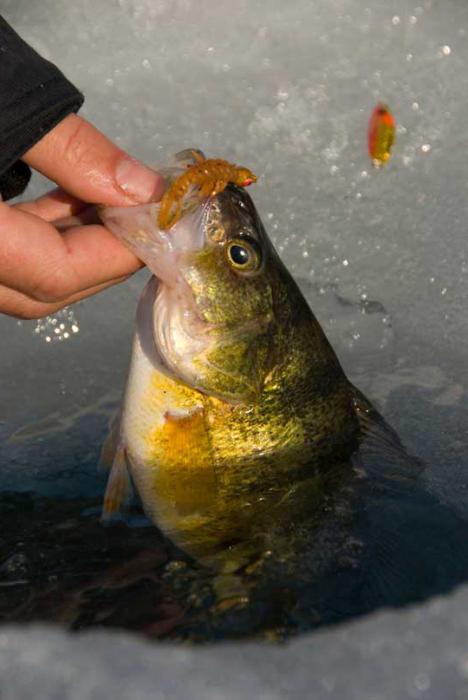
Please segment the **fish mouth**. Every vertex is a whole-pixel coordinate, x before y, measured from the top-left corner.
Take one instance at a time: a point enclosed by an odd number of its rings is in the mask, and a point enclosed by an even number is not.
[[[142,260],[153,274],[166,285],[173,286],[177,284],[179,276],[178,272],[182,259],[188,254],[201,250],[205,244],[205,229],[210,200],[206,200],[194,211],[187,214],[168,231],[160,229],[158,225],[159,204],[153,203],[128,207],[101,207],[98,212],[103,224],[124,243],[136,256]]]
[[[184,267],[207,246],[220,244],[224,240],[246,233],[256,237],[262,236],[263,228],[251,200],[242,188],[229,184],[224,192],[197,202],[196,209],[187,212],[168,232],[158,227],[159,204],[152,203],[130,207],[100,207],[99,215],[104,224],[139,258],[143,261],[154,275],[142,295],[137,312],[137,332],[143,351],[156,369],[194,388],[211,395],[211,391],[204,391],[203,372],[209,367],[211,350],[258,331],[269,319],[251,319],[234,327],[221,323],[214,324],[207,321],[188,282],[184,278]],[[216,367],[217,371],[223,373],[223,367]]]
[[[143,351],[157,369],[172,377],[190,383],[193,373],[189,371],[190,364],[196,354],[203,353],[213,341],[212,333],[214,328],[205,322],[197,307],[192,290],[183,277],[182,270],[187,260],[206,246],[206,220],[210,208],[208,199],[192,212],[188,213],[168,231],[161,230],[158,225],[159,205],[154,203],[125,208],[106,207],[100,210],[100,216],[104,224],[145,263],[153,275],[145,288],[137,308],[137,332]]]
[[[264,229],[253,204],[245,189],[229,184],[225,190],[214,197],[193,200],[194,209],[188,212],[173,226],[167,231],[159,228],[158,222],[160,203],[152,203],[128,207],[98,207],[98,214],[104,225],[138,257],[160,281],[169,286],[177,286],[180,268],[186,256],[201,251],[206,245],[219,243],[241,235],[247,234],[256,239],[261,239],[265,237]]]

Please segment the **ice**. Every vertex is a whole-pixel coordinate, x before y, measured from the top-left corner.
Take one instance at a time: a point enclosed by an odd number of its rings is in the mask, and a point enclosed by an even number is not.
[[[437,599],[428,604],[397,612],[386,611],[344,629],[317,633],[282,646],[255,642],[243,645],[228,643],[198,647],[186,645],[151,644],[130,635],[114,634],[105,631],[71,635],[57,629],[36,625],[26,628],[6,626],[0,631],[0,691],[4,700],[101,700],[111,696],[117,700],[133,697],[143,700],[223,700],[301,700],[312,696],[316,700],[436,700],[465,698],[468,684],[468,660],[467,649],[468,621],[464,612],[468,603],[468,591],[466,587],[448,599]]]
[[[443,498],[467,513],[468,457],[466,428],[468,367],[468,255],[467,226],[468,204],[466,96],[468,92],[468,5],[457,0],[373,3],[358,0],[233,2],[205,0],[120,0],[114,3],[3,0],[2,12],[18,31],[86,93],[86,104],[82,113],[130,153],[151,163],[190,145],[252,168],[260,180],[250,191],[281,255],[301,284],[351,377],[378,404],[412,450],[427,462],[427,484]],[[136,301],[145,273],[76,307],[80,332],[64,343],[47,343],[35,332],[36,324],[1,318],[2,341],[0,427],[4,487],[60,493],[72,488],[96,494],[102,486],[92,469],[106,425],[125,379]],[[398,121],[397,138],[389,165],[376,171],[367,156],[366,133],[369,114],[380,99],[387,103]],[[43,178],[35,177],[29,192],[35,196],[47,187]],[[414,697],[425,693],[425,675],[415,680]]]

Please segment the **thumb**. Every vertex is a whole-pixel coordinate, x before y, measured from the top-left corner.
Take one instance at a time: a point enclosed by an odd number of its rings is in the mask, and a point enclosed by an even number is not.
[[[23,156],[23,160],[31,167],[37,170],[56,183],[65,191],[85,202],[118,206],[132,205],[159,200],[164,190],[164,182],[161,175],[131,157],[116,146],[87,121],[73,114],[68,116],[49,132]]]

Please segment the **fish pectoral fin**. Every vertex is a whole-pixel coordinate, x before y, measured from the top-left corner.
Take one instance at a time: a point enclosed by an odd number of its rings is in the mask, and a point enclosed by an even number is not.
[[[121,506],[127,499],[131,491],[131,482],[129,474],[126,452],[124,446],[119,446],[116,450],[104,497],[102,520],[106,521],[118,512]]]
[[[102,446],[97,467],[99,472],[105,472],[110,471],[113,465],[120,439],[121,411],[120,409],[110,423],[108,434]]]
[[[358,458],[360,465],[366,472],[394,480],[413,480],[424,470],[424,465],[420,459],[408,453],[395,430],[390,426],[365,396],[353,386],[353,402],[360,429],[361,438]]]

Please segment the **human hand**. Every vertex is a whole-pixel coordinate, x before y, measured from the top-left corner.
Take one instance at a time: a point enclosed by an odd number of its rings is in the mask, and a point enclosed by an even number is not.
[[[58,184],[59,188],[31,202],[22,203],[12,206],[0,201],[0,312],[21,318],[39,318],[124,280],[142,266],[141,262],[90,214],[90,204],[127,206],[160,199],[164,186],[161,176],[124,153],[89,123],[75,115],[69,115],[23,156],[25,162]],[[71,227],[59,222],[69,217],[76,217]]]

